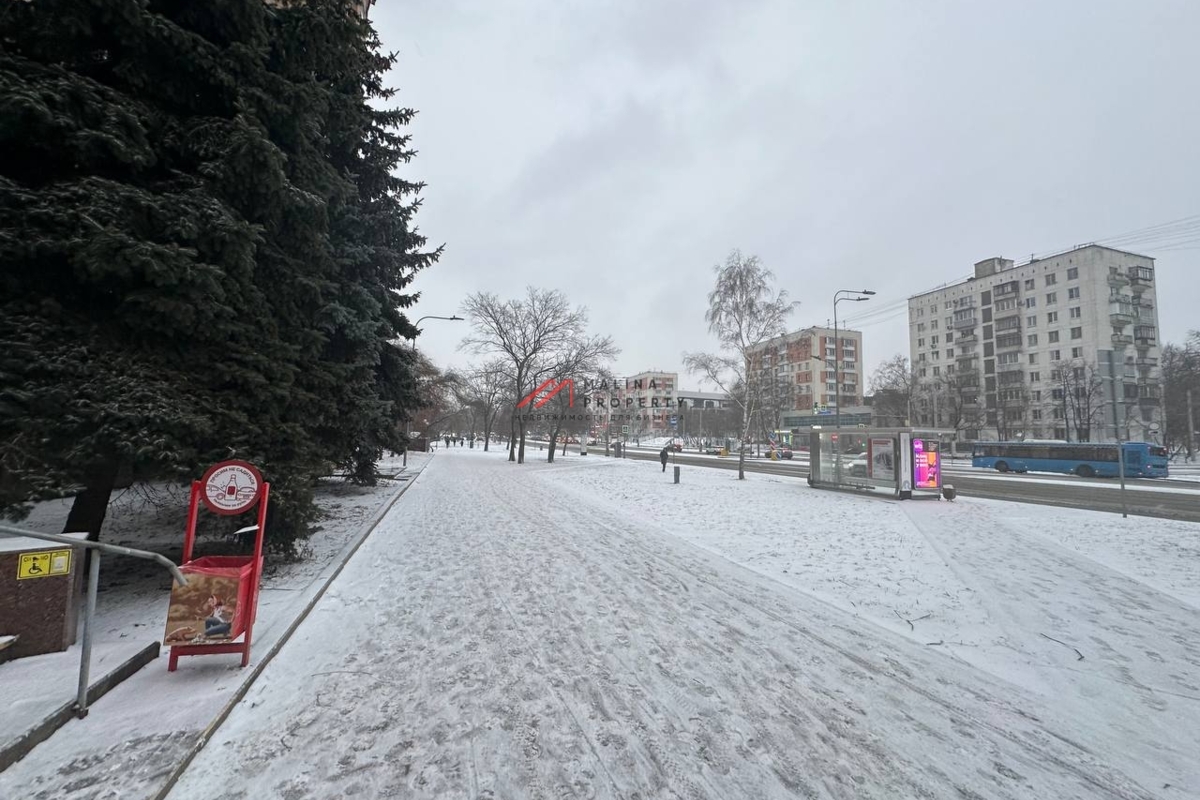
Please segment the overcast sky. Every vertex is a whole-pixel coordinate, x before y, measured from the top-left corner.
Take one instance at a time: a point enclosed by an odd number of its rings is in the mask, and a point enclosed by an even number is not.
[[[413,284],[422,297],[411,316],[454,314],[471,291],[517,296],[529,285],[559,289],[590,310],[594,332],[611,334],[622,349],[617,373],[682,369],[681,352],[714,349],[703,320],[713,268],[733,247],[760,257],[799,305],[792,329],[829,322],[835,289],[876,290],[872,302],[839,305],[839,317],[862,315],[866,369],[907,348],[906,298],[970,274],[974,262],[996,255],[1021,260],[1200,213],[1200,0],[969,1],[718,0],[380,0],[371,16],[385,46],[400,56],[391,78],[401,103],[420,111],[410,130],[419,153],[403,174],[428,184],[417,225],[446,255]],[[1125,248],[1156,257],[1162,337],[1177,343],[1200,319],[1200,221],[1188,236],[1148,237]],[[456,350],[468,323],[427,321],[419,344],[440,364],[463,366],[477,359]],[[700,389],[697,377],[680,375],[683,387]]]

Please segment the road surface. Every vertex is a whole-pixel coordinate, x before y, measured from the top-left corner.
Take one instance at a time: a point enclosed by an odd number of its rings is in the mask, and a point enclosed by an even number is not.
[[[967,462],[947,462],[945,481],[953,484],[960,495],[967,496],[1097,510],[1121,513],[1122,501],[1119,481],[1115,479],[1085,479],[1067,475],[1063,476],[1004,474],[972,469]],[[1200,522],[1200,483],[1170,480],[1130,479],[1125,494],[1126,508],[1129,514],[1196,522]],[[806,459],[775,461],[759,458],[746,459],[747,471],[791,476],[801,480],[808,478],[808,464]],[[734,456],[722,458],[691,453],[675,453],[675,463],[737,470],[738,459]],[[658,460],[658,450],[630,448],[627,453],[630,458]]]

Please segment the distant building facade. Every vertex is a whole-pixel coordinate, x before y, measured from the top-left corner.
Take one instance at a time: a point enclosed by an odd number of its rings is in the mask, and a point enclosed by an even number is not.
[[[785,387],[780,409],[783,413],[807,411],[812,412],[815,408],[836,409],[839,381],[842,409],[861,406],[863,397],[862,332],[838,328],[836,342],[833,328],[809,327],[773,339],[752,350],[750,354],[749,376],[761,384]]]
[[[1009,259],[991,258],[977,263],[970,279],[909,298],[910,356],[917,384],[940,387],[932,407],[926,402],[914,414],[914,424],[959,428],[961,439],[1003,439],[1042,438],[1100,441],[1123,439],[1157,441],[1162,422],[1162,393],[1155,271],[1153,258],[1097,245],[1089,245],[1017,266]]]

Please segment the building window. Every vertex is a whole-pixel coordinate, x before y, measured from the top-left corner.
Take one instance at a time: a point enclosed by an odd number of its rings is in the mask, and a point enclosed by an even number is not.
[[[953,333],[949,332],[947,332],[945,336],[945,340],[947,344],[948,343],[952,342]]]
[[[921,362],[925,362],[926,360],[926,355],[925,353],[922,353],[918,354],[918,361]]]
[[[997,363],[1003,365],[1014,364],[1018,362],[1019,357],[1019,353],[1015,352],[1009,353],[1002,353],[997,356]]]
[[[1048,343],[1057,343],[1059,340],[1059,331],[1055,330],[1048,333]]]
[[[1038,342],[1038,334],[1031,334],[1027,336],[1027,344],[1032,347],[1037,346]]]
[[[1024,285],[1025,290],[1031,290],[1035,288],[1035,280],[1032,278],[1030,278],[1025,280]]]
[[[1074,327],[1070,329],[1070,337],[1072,340],[1081,339],[1083,335],[1082,332],[1082,327]]]
[[[1037,323],[1037,315],[1031,315],[1026,318],[1027,322],[1027,327],[1036,327]]]
[[[1069,299],[1080,299],[1080,287],[1073,287],[1069,288],[1068,295]]]
[[[1035,421],[1040,421],[1042,418],[1042,413],[1040,409],[1031,409],[1031,419]]]
[[[1074,280],[1078,279],[1078,267],[1072,267],[1067,269],[1067,280]]]
[[[919,338],[918,341],[918,347],[924,347],[925,345],[925,339],[923,338]]]
[[[1029,353],[1028,356],[1028,363],[1032,365],[1038,363],[1038,353]]]
[[[1031,400],[1034,402],[1041,402],[1041,390],[1035,390],[1031,392]],[[1038,375],[1040,381],[1040,373],[1033,373]]]
[[[1051,362],[1056,362],[1061,360],[1061,350],[1052,350],[1050,353],[1050,358]],[[1054,380],[1058,380],[1055,377]]]
[[[1081,319],[1081,307],[1072,307],[1069,312],[1069,317],[1072,319]]]
[[[1036,297],[1029,297],[1025,299],[1025,308],[1036,308]]]
[[[919,376],[922,377],[926,377],[927,373],[927,371],[924,367],[919,370]],[[920,360],[923,360],[923,356],[922,359]]]
[[[935,366],[931,369],[933,369],[933,375],[936,376],[940,375],[940,368],[939,366]]]
[[[918,323],[917,330],[918,328],[918,332],[924,332],[926,328],[925,323]]]
[[[1029,378],[1030,382],[1040,382],[1040,371],[1031,371],[1029,374]]]
[[[1051,305],[1056,304],[1057,300],[1057,292],[1050,292],[1046,294],[1045,299],[1046,305]]]
[[[931,346],[932,346],[936,347],[938,345],[939,341],[939,336],[932,336],[930,342]]]
[[[951,349],[947,349],[945,352],[945,356],[948,360],[953,358],[954,356],[954,352],[952,348]]]
[[[1050,324],[1055,324],[1058,320],[1058,312],[1057,311],[1053,312],[1049,312],[1047,315],[1047,322]]]
[[[1071,353],[1072,359],[1077,359],[1082,357],[1083,353],[1083,349],[1080,347],[1073,347]]]
[[[938,320],[934,319],[936,320],[931,320],[930,325],[930,329],[933,330],[937,330],[939,325]]]
[[[1045,275],[1045,285],[1047,286],[1056,285],[1056,276],[1054,273]]]

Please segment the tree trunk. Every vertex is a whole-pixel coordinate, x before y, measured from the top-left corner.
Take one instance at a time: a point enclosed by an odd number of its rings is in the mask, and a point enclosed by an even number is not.
[[[517,464],[523,464],[525,459],[526,429],[524,420],[518,420],[519,442],[517,448]]]
[[[517,460],[516,456],[517,438],[517,427],[518,423],[515,413],[510,420],[509,454],[508,459],[511,463]]]
[[[547,461],[547,463],[553,463],[555,459],[557,441],[561,428],[561,422],[558,422],[551,432],[549,442]]]
[[[107,510],[109,499],[114,488],[118,472],[118,463],[113,460],[100,463],[91,469],[86,477],[84,490],[75,498],[64,527],[63,533],[87,532],[89,541],[98,541]]]

